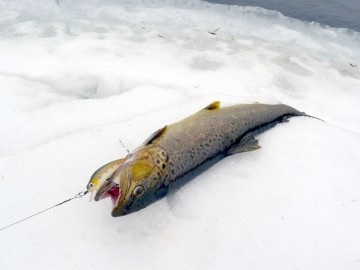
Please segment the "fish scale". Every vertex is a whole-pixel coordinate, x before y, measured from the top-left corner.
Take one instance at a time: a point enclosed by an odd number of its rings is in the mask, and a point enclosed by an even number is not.
[[[288,115],[295,116],[300,116],[304,114],[286,105],[271,105],[257,104],[243,105],[244,104],[223,108],[205,109],[177,123],[168,126],[162,135],[151,143],[158,144],[168,154],[170,168],[171,182],[186,174],[206,161],[206,160],[211,159],[216,155],[226,155],[226,153],[235,143],[239,144],[238,139],[255,127],[260,127],[275,120],[284,117]],[[265,130],[259,128],[259,132],[252,132],[253,137]]]

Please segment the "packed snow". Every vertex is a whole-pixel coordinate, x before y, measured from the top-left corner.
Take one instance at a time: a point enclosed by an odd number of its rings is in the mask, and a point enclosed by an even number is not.
[[[87,197],[74,200],[0,232],[0,269],[285,269],[360,269],[360,33],[345,29],[338,29],[288,18],[279,13],[258,8],[218,5],[195,0],[183,1],[170,0],[134,1],[67,0],[51,1],[0,0],[0,141],[1,227],[65,200],[84,190],[91,174],[100,166],[135,149],[156,129],[190,115],[216,100],[220,100],[223,106],[241,103],[283,103],[320,118],[325,122],[313,118],[297,117],[258,136],[262,148],[257,151],[234,155],[221,161],[174,193],[136,213],[118,218],[111,217],[111,200],[89,203]]]

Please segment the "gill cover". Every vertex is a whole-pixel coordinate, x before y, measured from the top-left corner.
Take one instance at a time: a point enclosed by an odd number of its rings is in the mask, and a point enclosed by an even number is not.
[[[158,145],[151,144],[138,149],[124,162],[114,174],[111,181],[119,186],[119,196],[112,210],[112,216],[122,216],[139,210],[145,207],[154,201],[165,195],[169,184],[166,180],[168,176],[169,167],[168,164],[168,157],[164,150]]]

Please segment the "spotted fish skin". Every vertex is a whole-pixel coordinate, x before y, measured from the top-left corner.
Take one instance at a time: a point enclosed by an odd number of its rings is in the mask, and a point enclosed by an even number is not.
[[[168,126],[160,136],[152,141],[152,144],[157,144],[166,152],[169,157],[169,182],[173,182],[187,174],[207,161],[216,158],[220,159],[228,155],[238,152],[247,151],[247,141],[252,141],[253,137],[267,129],[293,116],[304,116],[305,114],[287,105],[247,104],[243,104],[222,108],[217,107],[208,109],[206,108],[187,118],[177,123]],[[237,146],[241,147],[236,151],[232,152]]]
[[[112,211],[113,217],[122,216],[139,210],[164,196],[179,183],[185,183],[195,175],[226,156],[247,151],[255,150],[260,148],[255,136],[281,122],[286,122],[288,118],[295,116],[305,116],[307,115],[287,105],[249,104],[243,104],[221,108],[219,102],[213,102],[209,106],[179,122],[166,126],[156,132],[139,148],[129,155],[119,167],[109,181],[99,188],[99,192],[95,195],[95,200],[99,200],[115,188],[119,189],[119,193]]]

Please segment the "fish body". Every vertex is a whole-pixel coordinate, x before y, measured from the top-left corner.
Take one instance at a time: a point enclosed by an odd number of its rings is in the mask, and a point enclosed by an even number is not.
[[[229,155],[259,149],[258,141],[253,137],[281,122],[286,122],[288,118],[295,116],[303,116],[307,115],[287,105],[249,104],[243,104],[221,108],[219,102],[213,102],[209,106],[179,122],[164,127],[156,132],[139,148],[127,156],[114,173],[109,181],[103,184],[95,196],[95,201],[110,195],[113,199],[114,205],[112,212],[112,216],[122,216],[137,211],[164,196],[180,181],[192,175],[198,170],[200,170]]]

